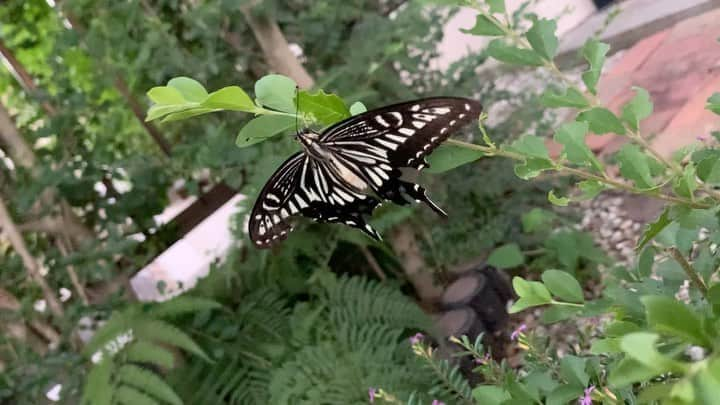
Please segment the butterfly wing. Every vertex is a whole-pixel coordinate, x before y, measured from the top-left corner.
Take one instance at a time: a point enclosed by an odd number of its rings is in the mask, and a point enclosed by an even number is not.
[[[397,104],[366,112],[343,121],[327,129],[320,138],[320,142],[355,168],[371,186],[374,192],[384,199],[403,205],[413,200],[425,202],[440,215],[446,215],[436,204],[431,201],[421,186],[401,179],[402,174],[400,167],[410,167],[420,170],[427,166],[426,156],[458,129],[477,118],[482,110],[482,106],[474,100],[451,97],[437,97]]]
[[[357,228],[374,238],[379,239],[379,234],[365,222],[363,215],[369,215],[380,202],[376,199],[353,191],[342,179],[338,178],[325,162],[300,152],[287,159],[270,178],[260,193],[252,210],[248,226],[250,238],[258,248],[267,248],[287,238],[288,233],[294,228],[290,218],[300,215],[322,222],[338,222]]]

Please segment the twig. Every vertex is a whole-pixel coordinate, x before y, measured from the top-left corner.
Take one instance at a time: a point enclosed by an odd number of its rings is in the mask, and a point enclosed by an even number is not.
[[[708,299],[708,289],[706,285],[700,276],[685,258],[677,248],[673,246],[668,248],[667,250],[670,254],[681,266],[691,281],[698,289],[705,298]]]
[[[0,198],[0,226],[8,238],[14,250],[21,258],[29,278],[39,286],[48,305],[51,312],[58,317],[62,317],[64,313],[61,303],[55,295],[52,289],[44,278],[39,272],[38,263],[29,251],[22,236],[16,226],[2,198]]]
[[[377,261],[370,251],[366,246],[360,246],[360,250],[364,256],[369,265],[381,280],[382,281],[386,281],[387,277]]]

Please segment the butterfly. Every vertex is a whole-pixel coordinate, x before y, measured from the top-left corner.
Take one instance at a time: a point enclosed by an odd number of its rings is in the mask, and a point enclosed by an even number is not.
[[[459,128],[478,118],[482,110],[480,103],[470,99],[451,97],[433,97],[391,105],[359,114],[334,124],[320,133],[307,129],[296,133],[303,150],[288,158],[269,179],[261,191],[251,212],[248,224],[250,238],[257,248],[268,248],[285,239],[293,229],[292,217],[303,216],[319,222],[342,223],[358,229],[375,239],[381,240],[380,234],[364,220],[384,199],[404,206],[412,201],[424,203],[441,216],[446,216],[445,212],[428,197],[424,188],[408,180],[404,174],[408,169],[418,172],[429,165],[424,158]]]

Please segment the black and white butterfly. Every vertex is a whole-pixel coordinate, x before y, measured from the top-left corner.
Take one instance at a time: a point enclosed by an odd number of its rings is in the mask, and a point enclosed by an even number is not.
[[[425,158],[456,129],[478,118],[483,106],[470,99],[450,97],[436,97],[395,104],[356,115],[333,125],[320,133],[309,130],[300,131],[296,136],[304,149],[287,159],[270,178],[258,196],[249,219],[249,236],[258,248],[266,248],[286,238],[294,225],[288,220],[294,216],[305,216],[320,222],[338,222],[354,227],[379,240],[380,236],[365,220],[384,199],[403,205],[413,201],[425,203],[440,215],[446,216],[445,212],[431,201],[422,187],[403,178],[402,167],[418,171],[428,166]]]

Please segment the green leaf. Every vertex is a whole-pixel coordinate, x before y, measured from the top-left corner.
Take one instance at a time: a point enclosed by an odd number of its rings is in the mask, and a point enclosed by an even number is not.
[[[159,403],[149,396],[131,387],[127,386],[120,386],[115,392],[114,398],[116,403],[120,404],[129,405],[159,405]]]
[[[299,108],[301,112],[310,114],[318,122],[325,126],[329,126],[350,116],[350,112],[342,99],[336,95],[327,93],[319,89],[315,94],[304,91],[299,92]]]
[[[518,48],[507,44],[501,39],[495,39],[488,44],[487,52],[489,56],[501,62],[513,65],[532,66],[542,66],[544,62],[540,56],[531,50]]]
[[[571,87],[567,89],[565,93],[557,93],[548,89],[541,95],[540,100],[541,105],[551,108],[556,108],[567,107],[584,109],[590,106],[584,95],[574,88]]]
[[[507,244],[497,248],[491,253],[487,260],[488,264],[499,269],[504,269],[517,267],[523,264],[525,258],[517,244],[511,243],[512,244]]]
[[[644,232],[635,249],[636,251],[641,249],[649,242],[653,239],[670,224],[673,223],[669,216],[669,212],[668,209],[665,209],[655,222],[653,222],[647,225]]]
[[[361,102],[357,101],[350,106],[349,110],[351,115],[355,116],[356,115],[366,112],[367,110],[366,106]]]
[[[636,92],[635,97],[623,107],[622,114],[623,119],[634,129],[638,130],[640,121],[651,115],[653,111],[653,104],[648,93],[645,89],[638,87],[632,87]]]
[[[609,133],[624,135],[626,132],[622,123],[612,112],[605,108],[598,107],[585,111],[581,112],[576,119],[578,121],[588,122],[590,131],[598,135]]]
[[[691,343],[708,348],[712,347],[712,343],[710,339],[704,331],[701,320],[689,309],[684,305],[670,297],[658,296],[644,296],[641,299],[645,307],[647,320],[649,325],[659,332],[675,336],[682,338]]]
[[[154,342],[167,344],[173,346],[181,348],[200,357],[208,362],[210,360],[202,349],[184,332],[170,324],[162,321],[149,319],[142,319],[134,322],[133,332],[138,339],[146,339]]]
[[[717,374],[713,375],[710,370],[704,369],[706,370],[700,370],[699,373],[694,376],[693,381],[694,390],[699,398],[697,403],[708,404],[716,402],[720,396],[720,378]]]
[[[720,184],[720,150],[715,150],[705,149],[695,152],[692,156],[692,160],[695,164],[697,169],[697,176],[704,182],[710,184]]]
[[[506,9],[504,0],[487,0],[490,10],[491,13],[503,13],[507,10]]]
[[[587,359],[586,359],[571,355],[565,355],[560,361],[560,367],[562,376],[569,384],[577,386],[584,387],[588,385],[590,377],[585,370]]]
[[[292,113],[296,113],[295,99],[297,88],[296,83],[288,77],[282,75],[273,74],[262,77],[255,84],[255,96],[261,105],[283,112]]]
[[[460,31],[464,33],[469,34],[480,36],[503,36],[504,32],[501,28],[497,26],[493,20],[486,16],[482,14],[477,14],[475,25],[472,28],[468,29],[461,28]]]
[[[82,400],[83,405],[112,405],[113,388],[111,384],[111,380],[113,369],[113,361],[109,357],[92,366],[86,378]]]
[[[606,55],[610,48],[610,46],[604,43],[600,42],[597,39],[593,38],[587,41],[583,47],[582,52],[583,56],[588,62],[590,66],[588,70],[582,74],[582,79],[590,92],[597,95],[596,86],[601,74],[606,57]]]
[[[180,120],[212,112],[219,111],[218,109],[199,107],[195,107],[186,110],[173,112],[167,115],[163,118],[161,122],[168,122]]]
[[[659,335],[647,332],[635,332],[622,337],[620,343],[620,347],[626,355],[650,369],[654,369],[657,374],[670,371],[679,372],[684,371],[684,366],[680,363],[673,360],[657,351],[656,344],[659,339]]]
[[[533,135],[524,135],[515,141],[506,149],[517,152],[530,157],[549,159],[549,154],[543,138]]]
[[[203,85],[193,79],[186,77],[177,77],[170,80],[167,85],[169,87],[174,88],[180,92],[184,99],[190,102],[201,103],[209,96]]]
[[[656,367],[649,367],[631,358],[626,357],[610,370],[608,378],[608,383],[612,386],[619,388],[622,388],[634,383],[647,380],[661,373]]]
[[[429,165],[426,171],[430,173],[441,173],[475,161],[484,156],[483,152],[467,148],[452,144],[441,144],[428,158]]]
[[[546,270],[541,277],[543,282],[552,294],[566,302],[577,303],[584,303],[584,296],[581,286],[575,278],[567,272],[558,270]]]
[[[708,300],[713,307],[713,311],[716,315],[720,315],[720,283],[712,285],[708,291]]]
[[[543,324],[550,324],[566,320],[577,316],[581,313],[581,309],[567,306],[553,305],[543,310],[540,320]]]
[[[654,248],[650,246],[643,249],[638,259],[638,263],[637,267],[639,275],[644,278],[649,277],[652,273],[652,269],[654,261],[655,252]]]
[[[127,361],[138,363],[149,363],[161,368],[168,369],[172,368],[174,364],[174,359],[173,354],[166,349],[162,347],[147,341],[135,341],[126,349],[125,354]]]
[[[566,206],[570,203],[570,198],[566,197],[561,197],[556,195],[554,190],[550,190],[548,194],[548,201],[554,205],[559,206]]]
[[[296,123],[295,118],[287,116],[271,115],[262,115],[252,120],[241,129],[236,139],[236,146],[243,148],[264,141],[274,136],[278,135],[295,127]]]
[[[150,89],[147,93],[148,96],[154,103],[162,105],[171,105],[187,103],[185,99],[178,89],[172,87],[162,86],[158,86]]]
[[[571,385],[561,385],[557,387],[547,396],[545,404],[548,405],[565,405],[569,403],[573,403],[573,399],[574,400],[583,396],[584,387],[580,387]]]
[[[649,157],[642,152],[636,145],[626,143],[616,155],[617,160],[620,165],[620,173],[626,178],[634,182],[637,187],[643,189],[649,189],[655,186],[650,170]]]
[[[606,355],[610,354],[619,353],[622,351],[620,347],[620,338],[606,338],[604,339],[597,339],[593,341],[591,346],[590,353],[594,355]]]
[[[474,388],[472,392],[473,399],[475,399],[479,404],[488,405],[501,405],[506,401],[511,399],[510,394],[504,389],[498,386],[486,385],[481,385]]]
[[[519,163],[515,165],[514,170],[515,174],[520,178],[526,180],[536,177],[543,171],[553,169],[554,167],[553,163],[547,159],[533,158],[529,158],[524,161],[526,162]]]
[[[542,19],[538,19],[533,24],[531,28],[527,31],[526,36],[532,48],[546,60],[552,60],[556,55],[559,43],[555,33],[557,26],[556,22],[554,20]]]
[[[223,306],[216,301],[205,298],[182,295],[160,303],[154,304],[147,312],[152,318],[162,318],[173,317],[206,310],[221,308]]]
[[[513,277],[513,288],[520,298],[519,300],[515,302],[509,310],[510,313],[515,313],[530,307],[543,305],[551,303],[552,299],[550,293],[541,282],[527,281],[519,277]]]
[[[707,109],[712,112],[720,115],[720,93],[716,92],[707,100],[706,109]]]
[[[181,405],[184,403],[171,387],[162,379],[152,372],[132,364],[126,364],[120,367],[116,375],[116,379],[120,382],[131,386],[155,398],[174,405]]]
[[[696,179],[696,170],[693,164],[689,164],[684,168],[683,173],[674,178],[673,183],[673,191],[679,196],[689,198],[693,198],[693,195],[696,190],[698,186]]]
[[[244,90],[237,86],[228,86],[211,93],[203,103],[203,107],[250,112],[256,112],[257,108]]]
[[[562,153],[571,163],[586,166],[591,166],[601,172],[604,170],[602,165],[597,159],[595,155],[588,147],[585,140],[589,127],[586,122],[570,122],[561,126],[554,135],[555,141],[564,146]]]
[[[579,201],[590,200],[594,198],[601,192],[606,189],[606,185],[598,181],[592,180],[585,180],[578,183],[578,187],[582,192],[582,194],[576,198]]]
[[[521,219],[524,233],[532,233],[539,230],[548,229],[555,217],[555,213],[539,208],[534,208],[530,211],[523,214]]]

